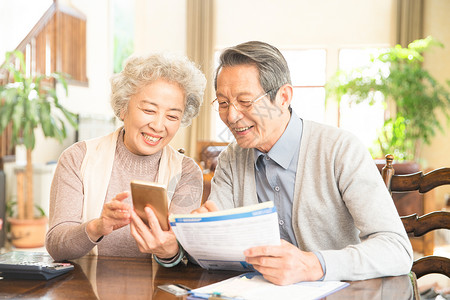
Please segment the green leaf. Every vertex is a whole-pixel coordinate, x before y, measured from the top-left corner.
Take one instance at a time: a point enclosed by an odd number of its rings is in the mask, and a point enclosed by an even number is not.
[[[40,104],[39,109],[39,115],[41,127],[46,137],[50,137],[53,136],[53,127],[51,123],[50,117],[51,109],[50,104],[46,102]]]
[[[65,107],[59,106],[60,109],[71,126],[76,129],[78,128],[78,125],[77,114],[70,112],[64,108]]]
[[[27,149],[34,149],[35,143],[35,138],[33,129],[31,125],[31,123],[27,122],[24,127],[23,130],[23,140],[24,144]]]
[[[68,86],[66,78],[69,78],[70,76],[70,75],[59,72],[56,72],[51,75],[57,82],[61,83],[64,89],[66,96],[68,95]]]
[[[37,217],[44,217],[46,215],[45,212],[42,207],[39,207],[41,206],[35,204],[35,207],[39,214],[38,213]]]
[[[63,133],[59,127],[58,124],[53,116],[50,116],[50,118],[53,130],[53,137],[59,141],[60,142],[62,142],[65,137]]]
[[[12,114],[14,107],[14,103],[11,101],[7,101],[6,98],[2,98],[6,100],[0,106],[0,134],[3,133],[3,132],[12,118]]]

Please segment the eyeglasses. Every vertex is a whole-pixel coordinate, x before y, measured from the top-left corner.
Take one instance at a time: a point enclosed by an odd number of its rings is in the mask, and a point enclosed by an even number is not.
[[[262,95],[257,98],[253,100],[248,101],[246,100],[238,100],[234,102],[230,102],[217,98],[213,101],[211,103],[215,111],[222,112],[228,111],[230,104],[238,111],[248,111],[252,109],[254,103],[255,103],[260,100],[266,96],[275,89],[271,89]]]

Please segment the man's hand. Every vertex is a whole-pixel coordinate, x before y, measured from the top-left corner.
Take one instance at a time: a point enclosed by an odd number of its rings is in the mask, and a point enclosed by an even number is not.
[[[197,209],[192,211],[191,213],[204,213],[209,212],[218,211],[218,209],[215,203],[211,201],[206,201],[202,206]]]
[[[118,229],[130,223],[131,219],[131,206],[123,202],[123,200],[129,197],[129,192],[123,192],[118,194],[109,202],[104,204],[102,212],[100,218],[92,220],[87,226],[86,230],[91,240],[96,241],[102,236],[110,234],[114,230]]]
[[[320,263],[315,253],[302,251],[293,245],[284,240],[281,240],[281,246],[260,246],[251,248],[244,251],[244,255],[246,256],[246,262],[252,264],[254,268],[262,274],[264,278],[273,283],[279,285],[286,285],[303,281],[314,281],[323,277],[323,271]]]
[[[145,207],[145,212],[149,222],[149,226],[146,225],[136,213],[135,211],[132,211],[131,220],[131,234],[136,241],[139,249],[142,253],[151,253],[162,259],[167,258],[172,258],[178,253],[179,249],[178,243],[175,235],[172,229],[168,231],[163,231],[161,228],[157,218],[153,211],[150,207]]]

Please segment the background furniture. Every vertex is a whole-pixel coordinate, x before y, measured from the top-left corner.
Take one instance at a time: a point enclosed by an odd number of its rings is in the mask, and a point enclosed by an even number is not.
[[[197,152],[194,158],[197,162],[201,168],[203,173],[203,189],[202,204],[206,201],[210,193],[211,187],[211,180],[214,175],[214,172],[217,164],[217,160],[220,153],[227,147],[228,143],[224,142],[198,141],[196,146]]]
[[[6,182],[5,177],[5,173],[0,168],[0,248],[1,248],[5,245],[6,237],[6,191],[5,186]]]
[[[414,214],[422,215],[435,210],[435,199],[434,192],[423,194],[416,190],[406,192],[404,191],[397,191],[394,187],[391,192],[394,203],[400,216],[404,216]],[[434,233],[429,234],[421,237],[410,237],[411,243],[413,247],[414,251],[428,255],[433,254],[434,246]],[[419,165],[413,162],[395,163],[391,160],[391,165],[396,175],[402,175],[415,173],[420,171]],[[382,169],[385,165],[385,161],[379,159],[376,164],[381,174]]]
[[[386,164],[382,171],[382,176],[387,188],[391,191],[405,192],[412,191],[417,191],[422,194],[428,193],[436,187],[444,185],[450,184],[450,168],[442,168],[434,170],[425,174],[418,172],[410,174],[400,175],[396,175],[392,163],[394,159],[392,155],[386,155]],[[436,229],[450,229],[450,212],[446,211],[434,211],[419,217],[417,212],[408,216],[400,216],[405,227],[407,233],[411,233],[416,237],[420,237]],[[414,261],[412,270],[418,278],[431,273],[439,273],[450,277],[450,259],[445,257],[435,256],[431,254],[425,254],[426,256]]]
[[[450,229],[450,212],[446,211],[435,211],[419,217],[415,214],[408,216],[402,217],[402,221],[405,227],[407,233],[414,233],[414,236],[418,237],[437,229]],[[450,278],[450,259],[446,257],[432,255],[428,255],[415,260],[413,264],[412,270],[416,275],[419,278],[427,274],[436,273],[442,274]]]

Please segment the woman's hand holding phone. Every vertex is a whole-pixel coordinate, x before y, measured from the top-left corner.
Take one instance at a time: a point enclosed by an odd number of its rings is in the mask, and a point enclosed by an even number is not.
[[[169,230],[165,231],[161,228],[160,223],[153,210],[149,207],[145,207],[144,211],[148,220],[148,227],[136,213],[135,211],[132,211],[131,216],[131,235],[133,236],[137,243],[139,250],[144,253],[151,253],[162,259],[174,257],[178,253],[179,249],[175,234],[170,227]]]

